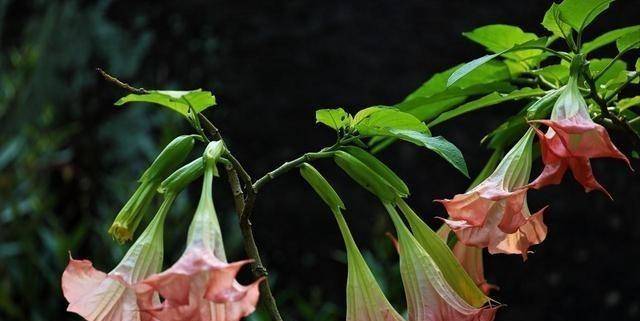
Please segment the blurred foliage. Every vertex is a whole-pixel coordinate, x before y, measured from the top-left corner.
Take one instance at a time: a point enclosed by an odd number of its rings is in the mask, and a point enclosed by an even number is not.
[[[172,72],[182,66],[195,53],[210,57],[217,47],[206,26],[198,35],[190,35],[182,51],[165,50],[172,45],[157,41],[156,33],[165,32],[180,37],[186,33],[185,23],[189,18],[176,13],[168,18],[169,31],[151,27],[165,17],[153,12],[132,19],[136,24],[124,26],[109,17],[110,0],[89,4],[78,1],[22,1],[0,0],[0,320],[79,320],[78,316],[65,312],[66,304],[60,289],[60,276],[71,254],[78,258],[90,258],[98,269],[108,271],[120,259],[127,248],[112,241],[106,232],[114,216],[135,187],[134,180],[168,141],[188,128],[183,120],[171,113],[154,109],[127,108],[115,110],[112,104],[122,92],[102,81],[94,69],[100,67],[120,77],[158,88],[184,88],[190,85],[177,82]],[[344,315],[344,306],[327,301],[327,291],[317,286],[306,289],[303,283],[287,288],[279,288],[278,297],[283,314],[306,320],[341,320]],[[400,282],[391,248],[385,239],[380,239],[375,254],[365,253],[374,272],[378,275],[382,286],[392,299],[402,297]],[[184,242],[187,221],[170,214],[166,225],[173,227],[165,232],[166,265],[178,256]],[[190,213],[194,208],[195,189],[179,198],[172,209],[173,213]],[[225,233],[228,251],[238,257],[244,256],[238,233]],[[234,230],[235,222],[230,206],[226,211],[223,229]],[[185,76],[206,86],[203,70],[195,69]],[[267,320],[267,315],[259,310],[250,319]],[[339,251],[333,255],[338,262],[345,262],[345,252]],[[313,253],[305,253],[306,260],[313,266],[316,259]],[[279,285],[277,271],[271,271],[272,283]],[[216,59],[207,59],[203,67],[213,67]],[[339,276],[334,282],[343,282],[347,274]],[[373,258],[384,259],[385,264],[377,263]],[[145,61],[153,53],[155,60]]]
[[[104,16],[107,2],[86,6],[73,2],[55,2],[41,1],[30,4],[3,0],[0,4],[1,37],[0,76],[0,229],[0,319],[37,320],[59,319],[65,305],[60,293],[59,278],[68,258],[67,251],[73,249],[75,256],[93,257],[99,267],[107,268],[124,250],[108,239],[105,232],[115,209],[131,190],[130,177],[136,175],[157,150],[156,136],[169,137],[173,132],[152,134],[152,129],[169,118],[159,114],[143,115],[141,110],[130,110],[107,122],[97,122],[104,113],[104,105],[112,99],[95,92],[97,78],[93,69],[97,62],[116,73],[127,76],[136,73],[151,41],[151,34],[145,33],[132,36]],[[106,168],[112,169],[108,175],[98,172]]]

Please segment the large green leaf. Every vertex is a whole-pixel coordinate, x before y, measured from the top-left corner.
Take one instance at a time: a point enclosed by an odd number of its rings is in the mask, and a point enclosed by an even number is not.
[[[451,87],[444,91],[429,97],[418,97],[411,100],[405,101],[394,106],[400,110],[408,112],[414,115],[421,120],[428,120],[437,116],[441,113],[460,103],[470,96],[479,95],[495,92],[510,92],[516,88],[507,82],[495,82],[491,83],[474,85],[463,89],[455,87]]]
[[[521,136],[528,127],[527,120],[542,119],[548,117],[556,100],[562,91],[560,90],[552,90],[542,97],[521,110],[519,113],[509,118],[502,124],[482,139],[483,142],[489,140],[488,147],[495,150],[504,150]]]
[[[636,49],[640,48],[640,30],[635,30],[624,35],[617,39],[616,43],[617,49],[618,47],[619,52],[625,52],[632,49]]]
[[[432,120],[440,114],[461,104],[470,96],[487,94],[493,92],[510,92],[516,89],[509,81],[511,77],[509,70],[503,61],[492,61],[477,68],[451,87],[446,86],[447,79],[459,67],[455,67],[440,73],[435,74],[402,102],[394,106],[400,110],[411,114],[422,121]],[[392,143],[394,139],[390,137],[377,137],[369,141],[373,151],[378,151]]]
[[[634,97],[622,99],[617,102],[617,107],[622,111],[635,106],[640,106],[640,96],[636,96]]]
[[[560,17],[560,12],[558,4],[553,3],[547,11],[544,16],[543,20],[541,24],[548,30],[552,32],[555,36],[564,38],[570,34],[571,30],[571,26],[562,21]]]
[[[433,137],[423,133],[412,131],[394,130],[393,132],[396,138],[411,142],[417,145],[425,147],[437,153],[451,164],[466,176],[469,177],[468,170],[463,155],[457,147],[442,137],[441,136]]]
[[[441,114],[434,120],[429,123],[427,127],[431,127],[458,116],[472,111],[498,104],[508,101],[544,95],[546,91],[536,88],[523,88],[507,94],[502,94],[495,92],[473,101],[464,104],[454,109]]]
[[[553,65],[549,65],[532,72],[534,73],[550,83],[552,83],[558,87],[566,83],[569,77],[569,65],[565,64],[557,64]]]
[[[391,107],[381,106],[374,106],[359,111],[355,116],[353,121],[354,127],[360,135],[367,136],[394,136],[391,130],[403,130],[412,131],[429,134],[429,128],[422,122],[414,116],[410,114]]]
[[[349,127],[353,117],[341,108],[336,109],[321,109],[316,111],[316,123],[321,123],[335,130],[342,129]]]
[[[448,79],[447,86],[450,86],[454,84],[470,73],[472,71],[499,56],[507,53],[538,48],[545,47],[547,43],[547,38],[543,37],[520,44],[495,54],[483,56],[465,64],[454,72]]]
[[[477,28],[470,32],[462,34],[471,40],[484,46],[490,51],[495,53],[499,53],[509,49],[517,45],[533,40],[538,39],[538,36],[532,33],[527,33],[517,26],[499,24],[489,25]],[[505,53],[504,56],[513,60],[522,61],[539,55],[543,52],[540,50],[532,49]]]
[[[463,65],[460,65],[439,73],[434,74],[429,80],[424,83],[416,90],[406,97],[404,101],[409,101],[418,98],[432,97],[435,96],[441,99],[450,98],[456,96],[465,95],[466,91],[473,90],[472,88],[482,85],[498,83],[503,83],[511,79],[508,67],[503,62],[497,61],[493,61],[479,67],[471,72],[453,86],[447,87],[447,81],[454,72]],[[450,92],[444,95],[443,92]]]
[[[451,98],[441,99],[436,95],[436,97],[419,97],[399,104],[394,107],[413,115],[417,118],[423,121],[429,121],[436,117],[440,114],[457,106],[464,102],[467,98],[466,90],[457,90],[460,96]],[[483,89],[481,93],[486,93]],[[501,85],[498,89],[502,89]],[[479,85],[485,87],[487,86]]]
[[[595,18],[609,7],[609,4],[614,0],[565,0],[557,6],[559,11],[561,19],[572,27],[575,31],[581,31],[591,23]]]
[[[613,59],[607,58],[603,59],[594,59],[590,60],[589,65],[590,70],[593,75],[601,73],[605,68],[609,68],[596,80],[596,87],[598,90],[603,92],[611,88],[605,88],[607,83],[618,78],[622,75],[626,78],[627,63],[621,60],[617,60],[612,63]]]
[[[617,41],[621,37],[631,32],[640,31],[640,25],[635,25],[637,26],[632,26],[618,29],[607,32],[599,36],[593,40],[585,43],[582,48],[582,52],[586,54],[609,44]]]
[[[214,96],[208,91],[203,91],[200,89],[189,91],[152,91],[148,94],[130,94],[118,100],[114,105],[119,106],[132,102],[143,102],[157,104],[171,109],[185,116],[189,115],[188,114],[191,106],[196,113],[199,113],[208,108],[216,104]]]

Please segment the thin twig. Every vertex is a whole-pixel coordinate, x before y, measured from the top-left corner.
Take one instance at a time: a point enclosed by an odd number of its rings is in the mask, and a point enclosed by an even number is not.
[[[96,71],[101,74],[102,77],[107,81],[113,84],[130,92],[137,94],[150,94],[148,93],[150,92],[143,88],[140,88],[134,87],[126,83],[107,73],[102,69],[100,68],[96,68]]]

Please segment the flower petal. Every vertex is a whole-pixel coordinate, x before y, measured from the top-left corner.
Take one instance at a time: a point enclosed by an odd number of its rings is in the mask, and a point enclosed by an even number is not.
[[[78,314],[87,320],[92,321],[119,321],[138,320],[140,316],[134,291],[124,281],[121,277],[115,276],[113,277],[106,274],[93,268],[91,262],[87,260],[75,260],[71,258],[69,264],[65,270],[62,277],[62,287],[65,298],[70,302],[67,310]]]
[[[201,320],[237,320],[250,314],[254,311],[259,295],[258,286],[262,279],[255,282],[248,286],[241,286],[235,279],[238,272],[244,265],[252,261],[248,260],[231,263],[227,263],[215,257],[212,251],[207,247],[194,245],[187,248],[184,254],[172,267],[161,273],[153,275],[143,281],[143,285],[138,287],[138,301],[144,311],[163,321],[178,318]],[[153,292],[157,292],[165,300],[161,305],[153,304],[150,299]]]
[[[392,219],[397,231],[400,248],[400,269],[406,294],[410,321],[434,321],[467,320],[481,320],[485,321],[494,320],[496,307],[485,308],[473,306],[464,300],[452,287],[447,281],[438,266],[430,255],[424,249],[406,227],[392,205],[384,204]]]

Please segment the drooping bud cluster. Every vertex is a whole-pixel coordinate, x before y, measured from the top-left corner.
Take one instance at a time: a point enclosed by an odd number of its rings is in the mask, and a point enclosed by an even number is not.
[[[123,243],[132,239],[134,233],[141,221],[144,217],[151,202],[157,190],[161,183],[178,165],[184,161],[193,147],[195,139],[193,135],[184,135],[176,138],[165,147],[145,172],[141,176],[138,181],[139,185],[131,197],[119,212],[109,230],[109,232],[118,242]]]
[[[247,286],[240,285],[234,278],[239,269],[251,261],[227,262],[221,233],[213,202],[212,187],[213,178],[217,173],[217,164],[225,150],[222,140],[208,144],[202,157],[182,167],[167,177],[166,168],[175,168],[186,157],[193,144],[193,137],[184,136],[175,144],[167,147],[141,179],[141,185],[151,181],[165,197],[155,217],[130,248],[120,263],[108,274],[96,270],[88,260],[71,260],[62,277],[63,292],[69,303],[68,310],[78,314],[90,321],[111,321],[148,320],[167,321],[182,320],[211,321],[236,321],[251,314],[255,309],[259,296],[258,286],[262,279],[258,280]],[[186,249],[181,258],[167,270],[160,272],[163,260],[163,227],[165,218],[173,202],[182,189],[204,173],[204,177],[200,201],[189,229]]]

